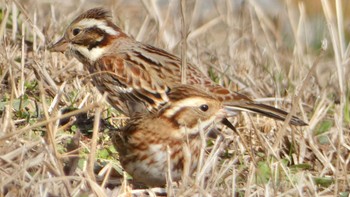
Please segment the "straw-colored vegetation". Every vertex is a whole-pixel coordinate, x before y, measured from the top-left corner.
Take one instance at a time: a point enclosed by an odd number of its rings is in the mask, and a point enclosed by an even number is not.
[[[175,184],[164,189],[169,195],[188,196],[197,195],[208,196],[348,196],[350,189],[350,172],[349,49],[349,2],[340,0],[266,1],[265,5],[253,0],[243,1],[226,0],[154,1],[141,0],[137,1],[76,1],[6,0],[0,2],[0,196],[128,196],[146,191],[131,187],[131,178],[123,172],[118,163],[118,155],[108,138],[108,131],[123,124],[126,118],[106,103],[103,96],[92,85],[88,73],[79,62],[69,55],[50,53],[46,47],[62,35],[66,27],[77,15],[91,7],[106,7],[112,11],[114,22],[137,40],[157,46],[179,55],[186,54],[186,61],[192,62],[209,75],[215,82],[248,95],[258,100],[287,110],[309,123],[307,127],[296,127],[252,114],[243,113],[232,120],[241,136],[218,124],[221,133],[215,138],[208,138],[206,153],[197,172],[185,182]],[[187,34],[187,46],[180,45]],[[181,15],[181,2],[184,9]]]

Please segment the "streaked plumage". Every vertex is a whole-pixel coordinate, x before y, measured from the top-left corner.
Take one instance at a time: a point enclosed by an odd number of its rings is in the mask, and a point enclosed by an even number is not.
[[[119,153],[120,162],[125,170],[131,175],[136,182],[140,182],[149,186],[164,186],[166,183],[166,178],[168,170],[168,150],[170,150],[170,168],[171,176],[173,181],[179,181],[182,177],[185,159],[184,147],[188,147],[191,156],[189,163],[191,174],[196,169],[199,157],[201,147],[200,128],[206,131],[215,121],[219,121],[229,113],[232,113],[223,107],[222,103],[206,92],[196,87],[188,85],[182,85],[173,88],[168,94],[169,98],[169,102],[155,113],[151,113],[136,115],[129,120],[127,125],[119,131],[111,133],[112,141]]]
[[[92,76],[94,85],[98,88],[101,93],[108,92],[108,102],[120,111],[129,116],[146,110],[150,111],[158,109],[169,101],[168,92],[174,87],[181,84],[181,59],[163,50],[137,41],[123,33],[122,30],[111,22],[108,12],[101,8],[95,8],[85,12],[75,19],[67,28],[64,37],[51,47],[51,51],[65,51],[68,47],[74,55],[90,72]],[[282,110],[267,105],[256,103],[244,95],[230,91],[221,86],[214,84],[208,76],[204,74],[192,64],[187,64],[187,83],[200,85],[212,93],[219,101],[225,101],[237,110],[245,110],[259,113],[266,116],[280,120],[284,120],[288,113]],[[293,115],[290,123],[296,125],[305,125],[307,124]]]

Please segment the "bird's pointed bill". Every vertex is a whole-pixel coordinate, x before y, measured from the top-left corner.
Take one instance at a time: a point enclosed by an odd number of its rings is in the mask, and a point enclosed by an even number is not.
[[[55,43],[49,47],[49,50],[52,52],[62,52],[62,53],[66,51],[68,47],[68,41],[63,37]]]

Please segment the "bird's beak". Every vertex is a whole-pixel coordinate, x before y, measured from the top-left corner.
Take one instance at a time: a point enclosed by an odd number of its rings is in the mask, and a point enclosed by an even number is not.
[[[64,38],[66,37],[63,37],[55,43],[48,47],[48,49],[52,52],[60,52],[64,53],[68,47],[68,41]]]
[[[235,126],[233,126],[231,122],[226,118],[223,118],[221,121],[222,125],[223,124],[235,132],[238,133],[237,128],[236,130]]]
[[[226,106],[222,106],[222,109],[220,110],[222,114],[221,115],[220,119],[222,124],[223,124],[232,130],[236,133],[238,133],[237,129],[232,124],[227,118],[232,117],[237,115],[237,110],[234,109]]]

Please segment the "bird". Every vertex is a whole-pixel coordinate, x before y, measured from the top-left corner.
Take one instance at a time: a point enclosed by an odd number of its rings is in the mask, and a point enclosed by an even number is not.
[[[162,187],[166,185],[169,171],[171,176],[171,181],[181,181],[185,171],[185,166],[189,166],[189,176],[196,170],[202,145],[200,131],[206,132],[213,125],[229,114],[236,114],[235,110],[225,107],[224,103],[198,86],[181,84],[172,88],[168,93],[169,101],[157,111],[139,113],[130,118],[126,125],[116,131],[110,132],[112,142],[119,154],[119,159],[124,170],[133,177],[134,184],[142,184],[151,187]],[[190,158],[186,158],[186,151],[184,147],[188,147]]]
[[[140,112],[158,110],[169,101],[168,94],[172,88],[182,83],[181,78],[181,58],[178,57],[162,49],[137,41],[122,31],[123,30],[113,23],[110,16],[110,12],[103,8],[93,8],[84,12],[71,22],[66,29],[63,37],[49,47],[49,50],[53,52],[64,52],[69,51],[76,59],[80,61],[89,72],[92,78],[92,83],[102,94],[107,92],[107,101],[115,108],[122,113],[130,117]],[[247,96],[227,89],[224,87],[214,83],[207,75],[202,72],[193,64],[187,62],[186,83],[192,85],[199,85],[213,94],[220,101],[232,101],[241,105],[234,108],[238,111],[246,111],[258,113],[271,118],[284,121],[288,114],[286,111],[264,104],[255,102]],[[292,116],[289,123],[293,125],[301,126],[308,125],[304,121],[295,116]]]

